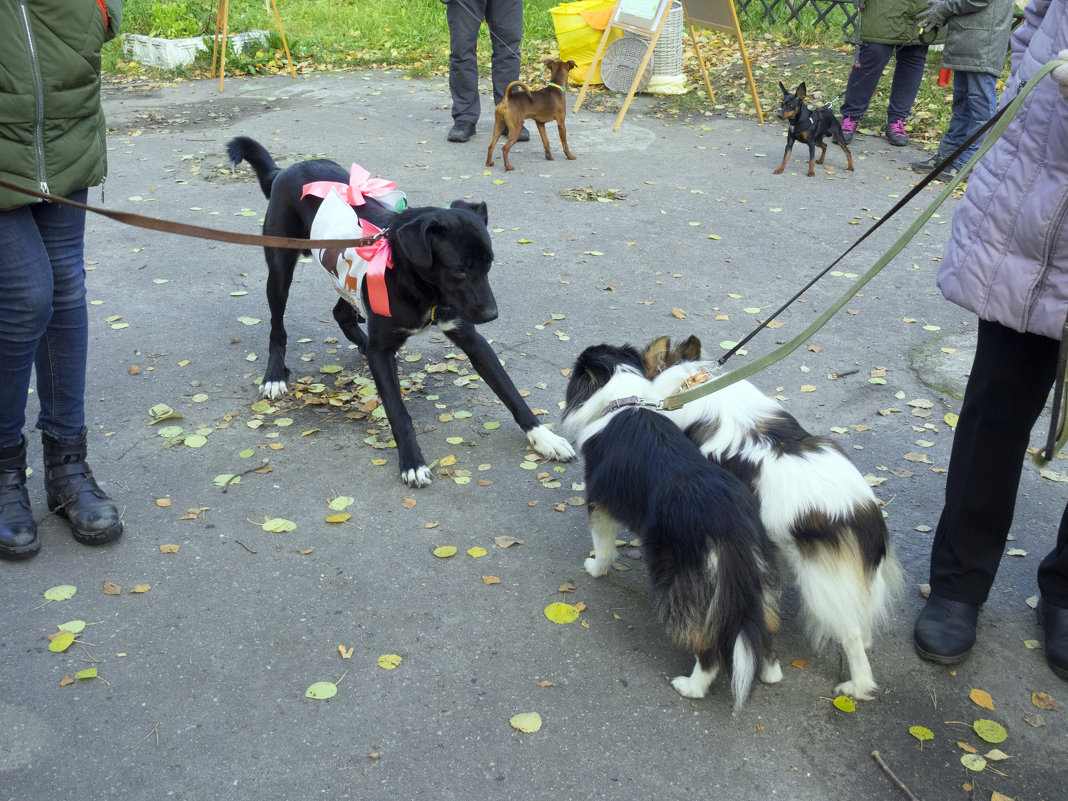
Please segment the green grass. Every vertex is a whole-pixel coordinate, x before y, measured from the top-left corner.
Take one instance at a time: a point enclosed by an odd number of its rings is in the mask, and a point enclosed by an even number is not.
[[[302,71],[395,68],[417,78],[448,74],[448,44],[445,8],[439,0],[281,0],[279,9],[292,57]],[[779,79],[792,88],[803,79],[817,101],[841,100],[854,54],[841,29],[846,17],[839,9],[831,13],[829,28],[818,27],[812,9],[804,9],[800,23],[766,23],[741,16],[740,20],[765,115],[776,112],[780,96]],[[753,114],[753,107],[733,38],[709,31],[699,31],[706,56],[712,63],[713,84],[717,97],[714,106],[707,98],[688,36],[684,36],[684,66],[692,92],[659,98],[655,108],[666,117],[682,118],[712,112]],[[260,50],[227,57],[227,75],[279,74],[288,70],[274,14],[265,7],[264,0],[230,0],[230,30],[264,29],[270,32],[268,45]],[[184,30],[192,19],[203,36],[214,33],[216,9],[212,0],[125,0],[123,32],[148,33],[163,20],[177,19]],[[542,59],[558,52],[550,10],[561,0],[525,0],[525,31],[522,45],[523,79],[536,81],[543,74]],[[908,125],[913,138],[934,143],[949,124],[951,89],[936,86],[938,54],[931,54],[927,73]],[[117,40],[105,46],[104,71],[118,78],[152,77],[154,72],[125,60]],[[885,77],[873,100],[861,129],[881,133],[889,88],[889,76]],[[205,78],[211,67],[210,47],[193,65],[158,77]],[[484,25],[479,46],[483,69],[488,70],[491,44]],[[609,107],[619,104],[621,96],[598,91],[591,100]]]

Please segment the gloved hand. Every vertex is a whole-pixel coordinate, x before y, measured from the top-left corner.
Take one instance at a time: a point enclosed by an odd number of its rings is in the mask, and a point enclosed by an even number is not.
[[[950,15],[947,9],[944,0],[928,0],[928,8],[921,12],[916,18],[922,32],[931,30],[941,27],[946,21]]]
[[[1068,65],[1062,65],[1057,67],[1050,73],[1052,78],[1056,81],[1063,98],[1068,102]],[[1060,60],[1068,61],[1068,49],[1060,51],[1057,55],[1057,59]]]

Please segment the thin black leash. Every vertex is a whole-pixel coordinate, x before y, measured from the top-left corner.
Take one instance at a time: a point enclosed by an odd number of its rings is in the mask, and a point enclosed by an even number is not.
[[[1008,108],[1007,104],[978,129],[959,147],[950,155],[941,161],[884,215],[869,229],[865,232],[830,264],[806,284],[788,300],[720,358],[717,363],[721,366],[765,328],[768,324],[792,305],[866,239],[907,204],[942,172],[944,168],[952,164],[965,150],[986,133],[1002,116]]]

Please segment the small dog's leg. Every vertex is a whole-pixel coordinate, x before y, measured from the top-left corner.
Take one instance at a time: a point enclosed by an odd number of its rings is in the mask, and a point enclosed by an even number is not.
[[[561,113],[557,119],[558,131],[562,147],[566,157],[570,160],[576,159],[576,156],[571,153],[568,147],[566,136],[566,129],[564,119],[564,113]]]
[[[490,167],[494,166],[493,153],[496,145],[504,129],[504,123],[495,115],[494,129],[490,144],[487,153],[486,166]]]
[[[543,144],[544,151],[546,160],[553,160],[553,156],[551,154],[549,142],[545,128],[545,123],[537,120],[535,120],[536,125]]]
[[[818,144],[821,151],[820,157],[816,160],[816,164],[823,165],[825,157],[827,148],[825,144],[821,140]]]
[[[846,156],[847,160],[847,168],[850,172],[854,170],[853,162],[851,154],[846,145],[841,142],[837,142],[844,152]]]
[[[520,123],[509,127],[509,137],[502,149],[502,155],[506,170],[510,171],[514,170],[509,161],[508,157],[512,147],[518,142],[519,132],[523,126],[521,120]]]
[[[588,518],[590,531],[593,542],[594,556],[586,559],[583,564],[585,569],[592,577],[600,577],[606,574],[614,559],[616,551],[615,541],[619,528],[619,524],[608,512],[591,503],[588,510]]]
[[[709,687],[718,675],[719,667],[713,653],[710,649],[697,656],[693,670],[690,676],[679,675],[671,680],[672,685],[680,695],[690,698],[704,698],[707,694]]]
[[[469,356],[473,368],[504,404],[522,430],[526,433],[528,440],[539,454],[558,461],[569,461],[575,458],[575,451],[567,440],[554,433],[538,421],[520,395],[501,364],[498,356],[471,323],[460,320],[450,327],[442,326],[443,332]]]
[[[809,147],[809,156],[807,177],[815,177],[814,165],[815,163],[815,147],[810,136]]]
[[[875,681],[864,646],[864,638],[859,630],[848,632],[841,644],[847,661],[850,673],[850,679],[837,685],[836,692],[858,700],[871,700],[878,687]]]
[[[783,159],[778,169],[774,170],[772,174],[781,174],[784,170],[789,160],[791,154],[793,141],[788,141],[784,154]]]

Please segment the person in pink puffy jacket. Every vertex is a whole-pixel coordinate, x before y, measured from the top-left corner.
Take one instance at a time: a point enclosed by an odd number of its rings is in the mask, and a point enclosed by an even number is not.
[[[944,297],[979,317],[977,347],[952,447],[944,504],[933,542],[930,567],[931,594],[915,623],[914,642],[920,657],[937,663],[954,665],[966,659],[975,643],[979,607],[987,600],[1010,529],[1020,478],[1032,428],[1040,415],[1057,375],[1058,349],[1068,313],[1068,66],[1061,66],[1034,88],[1001,138],[977,164],[953,218],[951,232],[937,278]],[[1041,66],[1054,59],[1068,59],[1068,0],[1028,0],[1024,21],[1012,38],[1012,71],[1001,101],[1008,104]],[[1045,655],[1052,671],[1068,680],[1068,506],[1059,521],[1056,544],[1040,564],[1037,577],[1041,598],[1037,611],[1045,636]]]

